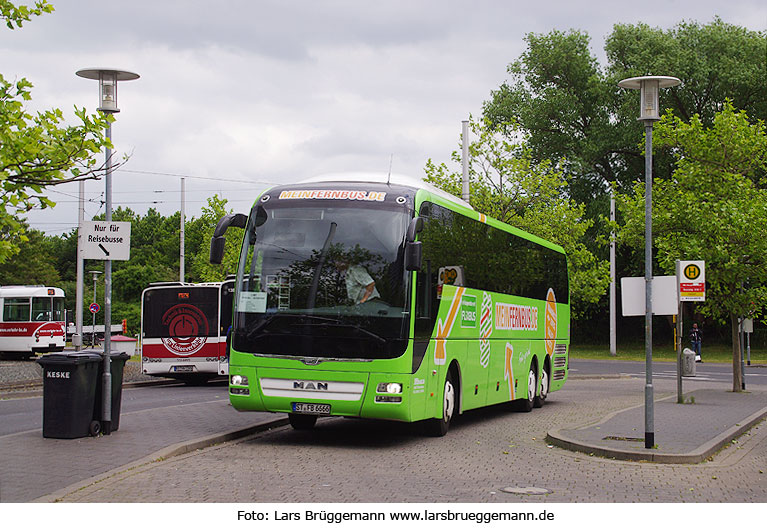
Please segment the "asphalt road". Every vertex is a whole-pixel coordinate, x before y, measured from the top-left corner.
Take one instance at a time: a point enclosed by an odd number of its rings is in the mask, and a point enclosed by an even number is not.
[[[583,375],[620,375],[645,379],[645,362],[610,360],[570,359],[570,365],[571,375],[576,377]],[[690,381],[732,383],[732,368],[730,363],[696,363],[696,376],[682,379],[685,383]],[[754,365],[745,367],[745,376],[747,390],[749,385],[767,385],[767,367]],[[668,379],[677,380],[677,368],[675,362],[658,362],[654,361],[652,365],[653,371],[653,379]]]
[[[182,384],[173,384],[155,387],[127,388],[123,389],[122,393],[121,415],[151,409],[159,409],[172,406],[200,404],[229,400],[225,381],[201,386],[186,386]],[[0,400],[0,436],[34,430],[42,430],[42,420],[43,400],[42,396],[5,400]]]

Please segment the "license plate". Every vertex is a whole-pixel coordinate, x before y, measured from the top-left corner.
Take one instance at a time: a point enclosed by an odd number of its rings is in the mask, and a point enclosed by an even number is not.
[[[173,366],[172,369],[173,372],[194,372],[194,366],[189,365],[185,365],[183,366]]]
[[[299,403],[292,403],[292,411],[297,413],[322,414],[330,414],[331,410],[330,404]]]

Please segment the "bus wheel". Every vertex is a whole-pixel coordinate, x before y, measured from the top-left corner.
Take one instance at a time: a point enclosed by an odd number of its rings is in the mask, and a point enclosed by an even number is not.
[[[546,400],[549,391],[550,381],[550,377],[549,373],[548,364],[545,363],[541,375],[540,390],[540,394],[534,398],[534,407],[539,408],[543,406]]]
[[[528,396],[529,397],[515,400],[513,404],[513,410],[521,412],[530,412],[533,408],[537,385],[537,379],[535,366],[531,365],[528,372],[528,383],[527,388]]]
[[[440,419],[435,418],[428,421],[427,428],[428,435],[436,437],[442,437],[448,432],[451,421],[456,411],[456,391],[453,379],[452,373],[449,371],[445,383],[443,398],[442,415]]]
[[[305,415],[289,413],[288,415],[290,424],[294,430],[308,430],[312,429],[315,425],[317,420],[317,416],[313,415]]]

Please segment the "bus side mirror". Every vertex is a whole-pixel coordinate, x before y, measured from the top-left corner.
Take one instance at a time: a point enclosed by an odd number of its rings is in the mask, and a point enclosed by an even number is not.
[[[423,230],[424,226],[423,218],[419,217],[414,217],[411,221],[408,227],[407,231],[406,238],[408,242],[414,242],[417,235],[419,233]]]
[[[405,267],[407,271],[420,271],[422,263],[422,243],[414,241],[417,235],[423,230],[424,226],[423,218],[419,217],[414,217],[409,224],[406,235],[405,254]]]
[[[420,241],[416,242],[411,241],[406,243],[405,254],[405,267],[407,271],[420,271],[422,264],[422,244]]]
[[[225,250],[225,236],[220,236],[211,238],[209,261],[212,264],[218,265],[222,263]]]
[[[237,214],[227,214],[220,219],[215,229],[211,240],[209,260],[211,264],[221,264],[224,255],[225,245],[225,239],[224,234],[230,226],[241,228],[245,228],[247,223],[247,216],[238,212]]]

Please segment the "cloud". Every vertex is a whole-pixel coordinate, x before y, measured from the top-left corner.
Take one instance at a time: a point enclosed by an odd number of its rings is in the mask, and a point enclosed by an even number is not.
[[[761,1],[734,0],[724,5],[714,0],[576,3],[561,1],[528,2],[504,0],[283,1],[263,0],[105,2],[101,0],[59,0],[54,14],[38,17],[17,31],[0,31],[1,72],[9,79],[26,76],[35,84],[31,109],[62,108],[71,118],[73,105],[96,109],[97,83],[76,77],[73,72],[84,67],[107,66],[136,71],[142,78],[118,86],[120,112],[112,132],[118,152],[132,155],[125,169],[150,173],[115,172],[114,201],[141,212],[152,206],[167,215],[179,209],[179,174],[205,179],[187,179],[188,215],[197,215],[206,197],[217,192],[239,206],[246,205],[265,183],[293,182],[319,173],[355,170],[387,171],[391,158],[395,172],[420,176],[427,158],[445,162],[458,146],[461,119],[480,114],[482,102],[506,79],[506,66],[523,52],[526,33],[576,28],[589,32],[594,53],[601,57],[603,40],[615,23],[643,22],[668,28],[683,20],[710,21],[716,13],[729,23],[763,25],[767,10]],[[76,223],[76,203],[70,203],[76,186],[50,192],[60,203],[54,210],[30,213],[33,226],[50,230]],[[103,183],[88,183],[89,198],[102,194]],[[95,214],[100,205],[89,203],[88,216]]]

